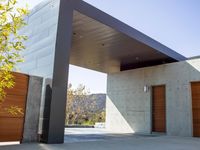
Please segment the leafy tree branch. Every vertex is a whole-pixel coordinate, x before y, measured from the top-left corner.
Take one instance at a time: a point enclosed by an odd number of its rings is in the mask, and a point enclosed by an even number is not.
[[[17,0],[0,0],[0,107],[4,100],[6,95],[5,89],[6,91],[6,89],[14,87],[15,81],[14,83],[14,78],[11,72],[12,71],[16,68],[16,64],[23,61],[22,56],[21,58],[20,52],[25,49],[25,47],[23,43],[28,38],[24,35],[19,34],[19,30],[26,25],[26,23],[24,19],[27,14],[29,13],[27,8],[21,8],[17,7]]]

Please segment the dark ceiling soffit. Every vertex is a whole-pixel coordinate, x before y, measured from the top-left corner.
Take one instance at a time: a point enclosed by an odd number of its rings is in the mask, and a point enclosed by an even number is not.
[[[187,58],[171,49],[162,44],[158,42],[146,35],[131,27],[115,18],[98,9],[87,3],[81,0],[74,0],[74,9],[79,12],[102,23],[134,39],[148,46],[153,48],[162,53],[178,61],[182,61],[187,59]]]

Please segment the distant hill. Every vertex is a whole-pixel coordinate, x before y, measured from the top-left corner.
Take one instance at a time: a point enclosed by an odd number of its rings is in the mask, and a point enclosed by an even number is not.
[[[71,105],[69,105],[66,117],[66,125],[93,125],[97,122],[105,122],[105,112],[106,98],[106,94],[93,94],[89,95],[82,95],[74,96],[72,101]]]
[[[96,105],[99,111],[100,110],[105,110],[106,102],[106,94],[92,94],[88,96],[88,101],[95,101]]]
[[[93,112],[103,111],[105,110],[106,100],[106,94],[93,94],[85,96],[84,100],[79,100],[77,96],[75,100],[74,98],[73,108],[71,108],[75,111],[81,106],[84,111]]]

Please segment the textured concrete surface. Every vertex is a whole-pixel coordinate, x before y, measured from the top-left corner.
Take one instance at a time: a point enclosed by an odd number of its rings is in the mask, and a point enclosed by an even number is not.
[[[57,0],[44,0],[43,2],[38,5],[32,10],[30,14],[26,19],[28,25],[21,30],[20,33],[28,36],[28,40],[25,42],[26,48],[26,49],[23,54],[26,63],[22,63],[18,66],[21,72],[33,75],[45,77],[52,77],[55,47],[55,43],[57,26],[58,15],[59,1]]]
[[[150,150],[199,150],[200,144],[200,139],[196,138],[173,137],[164,136],[132,135],[115,135],[111,136],[105,136],[95,140],[96,141],[83,141],[67,143],[58,145],[34,144],[10,145],[12,146],[0,146],[0,150],[67,150],[119,150]]]
[[[38,132],[39,118],[40,108],[41,98],[41,94],[42,88],[43,78],[34,76],[30,76],[29,79],[29,83],[27,100],[26,107],[24,127],[23,137],[22,142],[37,142],[38,140]]]
[[[126,71],[118,73],[110,74],[108,76],[107,90],[106,117],[106,126],[109,130],[117,132],[134,133],[132,132],[141,133],[151,133],[151,88],[148,92],[144,92],[144,86],[150,86],[166,84],[166,110],[167,134],[175,136],[192,136],[192,110],[191,93],[190,82],[195,81],[200,81],[200,59],[194,59],[187,61],[157,66]]]

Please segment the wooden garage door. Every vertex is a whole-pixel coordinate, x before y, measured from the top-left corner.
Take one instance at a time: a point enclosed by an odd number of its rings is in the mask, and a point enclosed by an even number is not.
[[[192,96],[192,103],[193,119],[193,136],[196,137],[200,137],[200,82],[193,82],[192,84],[191,82]]]
[[[165,85],[161,85],[163,86],[153,86],[152,89],[152,132],[166,132],[166,110],[165,93]]]
[[[0,142],[15,141],[21,141],[22,137],[23,128],[24,120],[24,113],[26,102],[27,93],[28,89],[28,81],[29,77],[26,75],[21,74],[17,73],[13,73],[15,77],[15,87],[6,91],[7,95],[0,110]],[[11,111],[9,111],[11,107],[13,108],[11,110],[15,109],[14,110],[18,109],[20,111],[16,114],[12,114],[14,113]]]

